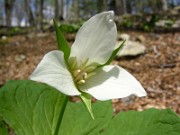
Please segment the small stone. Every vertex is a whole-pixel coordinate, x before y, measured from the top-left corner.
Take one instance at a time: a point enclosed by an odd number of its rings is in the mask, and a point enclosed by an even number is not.
[[[139,35],[136,40],[142,43],[143,42],[145,42],[146,38],[142,35]]]
[[[152,108],[161,109],[165,109],[167,108],[163,105],[147,105],[143,108],[147,109]]]
[[[171,26],[175,23],[171,20],[160,20],[158,21],[154,24],[158,27],[166,28],[167,27],[173,27]]]
[[[176,20],[172,26],[172,28],[180,28],[180,20]]]
[[[135,96],[133,95],[131,95],[127,97],[121,99],[121,101],[128,105],[129,104],[133,103],[135,100]]]
[[[135,62],[136,67],[137,66],[138,66],[142,65],[138,62]]]
[[[47,37],[48,35],[48,33],[38,33],[36,36],[40,38]]]
[[[150,33],[151,38],[156,39],[156,40],[161,38],[162,37],[158,34],[154,33]]]
[[[27,39],[31,39],[35,37],[35,33],[31,33],[27,35],[26,36]]]
[[[172,28],[179,28],[179,25],[175,23],[175,24],[172,25]]]
[[[26,59],[26,56],[22,54],[19,55],[18,54],[15,58],[15,61],[20,62]]]
[[[176,40],[180,41],[180,36],[178,36],[177,35]]]
[[[130,39],[130,35],[123,33],[125,34],[122,34],[118,35],[118,40],[121,41],[126,40],[126,41]]]
[[[1,38],[2,40],[6,40],[8,38],[6,36],[2,36]]]

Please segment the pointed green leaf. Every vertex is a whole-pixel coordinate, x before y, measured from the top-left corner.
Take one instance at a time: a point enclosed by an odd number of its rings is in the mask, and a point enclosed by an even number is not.
[[[89,95],[85,93],[82,93],[80,96],[80,97],[84,104],[90,114],[93,120],[94,119],[95,119],[93,114],[91,105],[92,97]]]
[[[56,135],[59,129],[59,125],[60,125],[59,121],[61,121],[62,115],[64,111],[66,102],[67,102],[67,97],[58,91],[51,87],[47,85],[41,83],[37,83],[29,80],[25,80],[21,81],[12,81],[8,82],[5,86],[0,89],[0,114],[6,122],[7,123],[13,128],[16,134],[17,135]]]
[[[161,110],[153,109],[150,109],[140,112],[135,111],[121,112],[111,120],[106,129],[100,134],[103,135],[180,135],[180,117],[175,114],[174,112],[169,109]]]
[[[61,31],[58,26],[57,22],[54,20],[54,25],[56,33],[56,34],[58,45],[59,50],[60,50],[64,53],[64,57],[67,63],[70,53],[70,48],[68,44]]]
[[[108,65],[113,61],[120,49],[122,49],[126,40],[124,40],[119,46],[119,47],[115,49],[107,62],[103,65],[102,66]]]

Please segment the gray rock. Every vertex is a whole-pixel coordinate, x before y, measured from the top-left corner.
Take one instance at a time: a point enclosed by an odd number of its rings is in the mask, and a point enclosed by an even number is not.
[[[37,35],[36,36],[40,38],[47,37],[48,35],[48,33],[37,33]]]
[[[131,104],[135,101],[136,97],[135,95],[131,95],[127,97],[121,99],[121,101],[125,103],[126,105]]]
[[[170,14],[173,15],[179,15],[180,13],[180,6],[179,6],[175,7],[175,8],[170,10]]]
[[[7,40],[7,37],[6,36],[2,36],[1,39],[3,40]]]
[[[15,58],[15,61],[18,62],[20,62],[26,59],[26,56],[22,54],[21,54],[19,56],[18,54]]]
[[[127,40],[125,43],[124,47],[117,53],[117,57],[128,56],[136,56],[142,54],[144,54],[146,49],[146,47],[142,44],[138,42]]]
[[[142,43],[143,42],[145,42],[146,38],[142,35],[139,35],[136,40]]]
[[[177,20],[177,22],[176,20],[172,26],[172,28],[180,28],[180,20]]]
[[[130,35],[124,33],[119,35],[118,36],[118,40],[121,41],[126,40],[126,41],[130,39]]]
[[[27,39],[32,39],[36,37],[41,38],[49,36],[48,35],[48,33],[31,33],[27,35],[26,36]]]
[[[175,39],[179,41],[180,41],[180,36],[177,36]],[[179,43],[179,45],[180,45],[180,44]]]
[[[29,33],[31,34],[27,34],[26,37],[27,39],[31,39],[35,37],[35,33]]]
[[[164,28],[169,27],[173,27],[171,26],[175,23],[171,20],[160,20],[158,21],[154,24],[158,27],[162,27]]]

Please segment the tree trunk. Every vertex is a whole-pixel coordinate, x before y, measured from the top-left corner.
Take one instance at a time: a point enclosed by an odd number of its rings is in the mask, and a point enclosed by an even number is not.
[[[64,20],[63,13],[64,15],[64,0],[55,0],[55,4],[54,8],[55,7],[54,11],[55,17],[55,19],[60,21],[63,20]]]
[[[106,10],[107,8],[107,1],[105,0],[98,0],[97,3],[97,7],[98,13]]]
[[[168,4],[167,0],[162,0],[162,9],[165,11],[169,10],[168,9]]]
[[[5,9],[6,19],[6,23],[7,27],[10,27],[11,25],[11,14],[13,6],[14,0],[5,0],[4,5],[5,3]]]
[[[58,4],[58,0],[55,0],[55,1],[54,5],[55,3],[54,8],[54,17],[57,21],[58,19],[58,8],[59,10]]]
[[[127,0],[126,3],[126,12],[130,14],[131,14],[132,10],[131,0]]]
[[[115,0],[115,13],[118,15],[122,15],[126,13],[127,12],[126,9],[126,1],[124,0]]]
[[[25,6],[24,4],[26,10],[27,20],[27,24],[28,22],[30,26],[35,26],[35,21],[33,15],[32,9],[31,9],[29,0],[24,0],[24,2]]]
[[[64,0],[60,0],[60,4],[59,8],[60,6],[60,11],[59,16],[60,14],[59,18],[60,16],[60,20],[64,20],[64,15],[63,17],[64,11]]]
[[[79,19],[79,1],[78,0],[74,0],[73,4],[74,12],[74,17],[75,19]]]
[[[126,0],[123,0],[123,14],[127,14],[127,9],[126,4]]]
[[[16,11],[16,15],[18,20],[18,26],[20,27],[21,26],[21,22],[23,18],[24,14],[24,10],[25,10],[23,3],[21,6],[18,2],[17,0],[16,2],[16,6],[15,4],[16,9],[15,13]]]
[[[40,16],[40,22],[42,26],[43,18],[44,18],[43,11],[44,0],[40,0],[40,8],[39,12]]]
[[[69,0],[64,0],[64,4],[67,5],[62,7],[64,7],[64,11],[66,11],[62,14],[64,14],[64,19],[68,19],[70,10],[69,11],[70,7],[69,9],[70,5],[70,4]]]
[[[151,0],[146,1],[142,0],[135,0],[136,13],[141,13],[139,12],[143,13],[144,11],[144,7],[148,6],[147,5],[146,3],[150,1]]]
[[[41,30],[43,29],[43,8],[44,0],[37,0],[36,3],[37,4],[36,11],[36,30],[40,31]]]

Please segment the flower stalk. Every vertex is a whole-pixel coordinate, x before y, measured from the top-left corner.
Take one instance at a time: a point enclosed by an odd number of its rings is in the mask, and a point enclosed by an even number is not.
[[[68,101],[69,97],[65,95],[64,94],[64,99],[62,99],[63,103],[62,104],[62,110],[59,114],[58,121],[56,122],[58,122],[56,126],[54,135],[58,135],[59,133],[60,128],[62,119],[63,119],[63,117]]]

